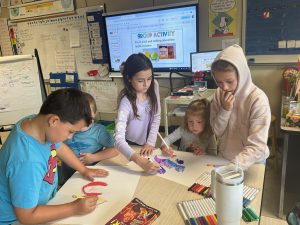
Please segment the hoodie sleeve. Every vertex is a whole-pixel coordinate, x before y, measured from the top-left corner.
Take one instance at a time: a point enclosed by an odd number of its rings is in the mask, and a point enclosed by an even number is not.
[[[153,118],[150,120],[152,120],[150,126],[149,134],[147,140],[147,144],[151,145],[151,146],[155,147],[156,142],[157,138],[157,134],[159,129],[161,117],[161,109],[160,100],[159,89],[159,85],[157,81],[155,80],[154,79],[155,87],[155,91],[157,98],[157,111],[153,114]]]
[[[123,99],[121,100],[116,121],[115,136],[115,146],[129,161],[135,151],[131,148],[127,142],[125,137],[126,131],[127,123],[129,119],[131,111],[131,107],[130,102],[126,99],[128,98],[123,97]]]
[[[211,126],[213,131],[217,137],[221,137],[226,129],[231,115],[232,111],[228,111],[222,108],[220,101],[220,89],[218,88],[216,92],[213,100],[211,104],[210,116],[210,120]]]
[[[247,139],[243,150],[237,155],[233,161],[238,161],[242,168],[246,169],[253,164],[257,162],[263,162],[269,155],[269,150],[267,144],[268,134],[271,118],[271,113],[270,108],[267,97],[264,94],[263,96],[257,97],[253,104],[251,108],[250,119]]]

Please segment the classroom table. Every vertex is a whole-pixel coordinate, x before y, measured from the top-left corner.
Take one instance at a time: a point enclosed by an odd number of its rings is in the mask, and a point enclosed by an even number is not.
[[[300,137],[300,129],[293,127],[285,127],[285,119],[281,118],[281,129],[283,133],[284,140],[283,149],[282,163],[281,176],[280,195],[279,204],[279,211],[278,213],[280,218],[285,218],[286,211],[292,209],[296,203],[300,201],[299,188],[299,184],[298,179],[294,178],[298,176],[298,172],[300,168],[299,163],[299,159],[300,155],[299,151]],[[288,198],[289,202],[285,200]],[[291,205],[286,204],[287,202]]]
[[[148,205],[157,209],[160,210],[161,214],[153,224],[174,225],[185,224],[177,208],[176,204],[181,201],[204,198],[202,196],[186,190],[192,183],[189,186],[178,183],[168,179],[163,178],[163,176],[153,175],[149,175],[142,173],[139,179],[132,198],[136,197],[140,199]],[[251,202],[250,206],[259,216],[261,212],[261,209],[263,186],[265,170],[265,165],[261,164],[255,164],[245,171],[245,177],[244,184],[248,185],[248,186],[257,188],[260,190],[255,199]],[[104,167],[106,165],[108,166],[117,165],[121,166],[128,162],[120,154],[119,156],[101,163]],[[205,171],[209,171],[214,167],[208,166],[205,164],[199,172],[199,175]],[[201,156],[193,156],[199,161],[199,165],[208,162],[202,162]],[[96,224],[104,224],[109,221],[100,221]],[[259,224],[259,220],[251,223],[251,225]],[[246,224],[243,220],[240,224]],[[56,225],[63,223],[52,223]],[[220,159],[215,157],[217,161]],[[120,210],[116,210],[115,215],[118,211]],[[86,221],[87,225],[90,222]]]

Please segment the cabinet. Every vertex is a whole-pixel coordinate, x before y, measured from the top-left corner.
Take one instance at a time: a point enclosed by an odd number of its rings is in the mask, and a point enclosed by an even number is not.
[[[165,134],[167,137],[168,133],[168,129],[169,123],[168,121],[170,116],[184,116],[186,107],[187,107],[189,103],[193,101],[193,100],[206,98],[210,101],[212,101],[216,89],[208,89],[206,90],[198,93],[193,95],[194,96],[169,96],[164,99],[164,114],[163,112],[164,118]],[[169,105],[176,105],[179,106],[170,111],[168,109]]]

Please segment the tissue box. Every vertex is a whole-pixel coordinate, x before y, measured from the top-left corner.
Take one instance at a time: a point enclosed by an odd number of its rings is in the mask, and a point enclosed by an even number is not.
[[[286,119],[285,126],[290,127],[295,127],[300,128],[300,115],[299,113],[295,113],[292,111],[291,111],[286,115]]]

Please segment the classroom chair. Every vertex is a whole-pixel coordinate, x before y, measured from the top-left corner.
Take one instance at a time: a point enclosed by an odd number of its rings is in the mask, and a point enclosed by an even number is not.
[[[279,153],[277,141],[276,126],[276,120],[277,120],[276,116],[272,115],[271,116],[271,121],[269,131],[269,138],[271,138],[271,148],[270,159],[273,159],[273,165],[276,171],[277,169],[278,171],[278,167],[279,157],[278,155]]]

